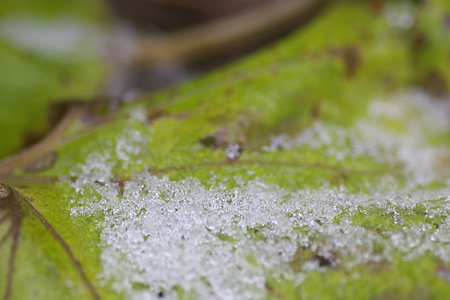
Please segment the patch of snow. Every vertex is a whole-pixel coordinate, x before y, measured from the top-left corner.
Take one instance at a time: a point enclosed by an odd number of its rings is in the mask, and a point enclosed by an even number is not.
[[[432,99],[424,93],[419,91],[412,91],[391,99],[374,101],[368,108],[368,118],[357,121],[354,127],[348,129],[333,125],[318,122],[292,138],[287,135],[283,135],[272,137],[270,145],[263,147],[262,151],[274,151],[305,147],[309,147],[313,149],[325,149],[324,154],[335,158],[341,161],[361,156],[370,156],[380,162],[403,165],[403,171],[408,178],[411,186],[428,184],[434,181],[449,178],[450,174],[440,166],[440,160],[450,157],[450,153],[447,148],[431,146],[428,140],[429,136],[440,132],[450,136],[450,106],[447,101],[441,101],[437,99]],[[388,128],[383,124],[387,119],[396,122],[400,122],[405,125],[404,132],[397,133],[392,128]]]
[[[146,152],[148,142],[151,141],[149,137],[142,134],[130,126],[125,128],[118,136],[115,141],[110,141],[107,143],[98,146],[104,150],[92,152],[88,156],[85,163],[76,165],[70,172],[71,178],[76,178],[72,185],[77,193],[83,194],[85,188],[96,183],[104,184],[109,182],[113,177],[113,170],[118,168],[127,169],[130,165],[141,164],[141,160],[132,159]],[[138,118],[129,122],[137,122],[141,122]]]
[[[240,187],[230,190],[220,182],[210,182],[207,188],[194,178],[174,182],[165,177],[159,178],[147,173],[136,174],[124,185],[122,195],[115,183],[94,184],[92,191],[95,195],[72,208],[72,216],[87,215],[102,216],[98,224],[102,229],[101,239],[103,272],[101,277],[106,280],[113,279],[115,290],[124,292],[131,298],[145,293],[148,299],[156,298],[161,290],[176,298],[172,290],[176,285],[186,291],[195,293],[199,299],[261,299],[265,297],[265,283],[268,277],[281,277],[294,280],[296,276],[289,264],[298,249],[305,246],[336,265],[344,264],[349,268],[362,263],[388,261],[393,260],[393,253],[400,251],[407,261],[429,252],[450,263],[450,223],[448,219],[433,231],[430,223],[405,227],[386,232],[385,237],[372,230],[353,224],[351,217],[374,207],[385,210],[387,215],[392,214],[392,224],[398,224],[395,211],[402,209],[411,212],[420,204],[425,206],[428,214],[449,215],[450,188],[432,192],[393,193],[381,188],[368,195],[352,194],[343,189],[329,188],[292,192],[257,181],[242,182]],[[319,261],[310,258],[302,267],[303,273],[321,270]],[[135,291],[132,286],[137,283],[150,287],[146,291]],[[445,199],[445,204],[437,207],[426,200]],[[337,218],[343,214],[349,215],[338,222]],[[385,246],[381,252],[376,247],[381,244]]]
[[[162,291],[166,299],[177,299],[176,286],[200,299],[262,299],[266,297],[266,282],[268,278],[285,279],[301,284],[309,272],[326,271],[323,261],[331,267],[338,266],[350,269],[365,262],[391,262],[399,255],[408,262],[425,254],[430,254],[450,264],[450,188],[423,190],[408,186],[406,191],[395,187],[395,181],[388,177],[380,184],[368,187],[371,191],[366,194],[352,193],[342,186],[338,188],[325,185],[321,189],[292,191],[268,184],[261,179],[246,181],[236,177],[237,188],[228,188],[226,182],[214,179],[203,185],[196,177],[174,182],[167,177],[157,177],[147,172],[135,174],[120,186],[112,178],[117,159],[125,168],[133,162],[133,156],[145,152],[145,141],[138,131],[127,129],[105,150],[89,155],[85,164],[78,165],[71,174],[78,178],[72,184],[78,194],[72,202],[71,215],[76,216],[93,216],[102,230],[101,239],[103,272],[100,277],[106,282],[113,282],[114,290],[124,293],[128,299],[157,299]],[[420,107],[421,100],[409,100],[404,111],[395,105],[405,106],[401,99],[394,103],[376,102],[369,108],[369,113],[376,118],[387,116],[407,120],[406,133],[390,135],[374,118],[358,124],[350,133],[342,128],[318,123],[293,139],[286,136],[276,137],[267,150],[272,151],[297,147],[325,148],[329,155],[345,158],[368,154],[380,160],[404,165],[405,175],[416,184],[429,181],[439,175],[431,167],[420,165],[431,160],[439,151],[427,143],[423,136],[430,130],[438,129],[445,132],[448,120],[438,119],[443,110]],[[393,230],[381,231],[358,225],[357,218],[379,210],[380,217],[389,220]],[[298,264],[296,273],[291,266],[295,256],[303,248],[315,254]],[[404,220],[409,217],[423,216],[423,220],[410,225]],[[424,110],[429,119],[411,118]],[[226,152],[233,156],[234,146]],[[439,227],[432,223],[439,219]],[[425,213],[417,215],[418,209]]]

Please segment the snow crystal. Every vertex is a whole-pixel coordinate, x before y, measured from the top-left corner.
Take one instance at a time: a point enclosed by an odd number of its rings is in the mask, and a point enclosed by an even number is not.
[[[449,176],[448,171],[439,166],[439,159],[450,156],[448,149],[432,146],[426,139],[437,132],[450,134],[450,106],[447,101],[439,101],[439,99],[432,99],[427,95],[419,91],[413,91],[398,96],[393,99],[374,101],[368,108],[368,118],[356,122],[354,128],[348,129],[333,125],[318,122],[292,138],[286,135],[272,137],[270,146],[263,146],[263,151],[275,151],[287,149],[307,147],[314,149],[325,149],[324,154],[340,160],[369,155],[380,162],[386,162],[403,165],[403,171],[410,179],[411,186],[428,184],[436,180],[441,180]],[[400,121],[406,125],[403,132],[397,133],[383,124],[383,120]]]
[[[174,182],[167,177],[157,177],[147,172],[136,173],[119,187],[112,176],[117,161],[126,167],[133,162],[133,156],[145,152],[145,140],[138,131],[128,129],[123,131],[107,150],[90,154],[84,164],[78,165],[71,174],[77,178],[72,184],[78,194],[72,204],[72,216],[93,216],[101,229],[101,260],[103,268],[100,278],[106,282],[112,282],[114,289],[132,299],[156,299],[163,294],[165,299],[178,299],[177,287],[199,299],[262,299],[266,297],[266,283],[268,279],[287,279],[300,285],[310,272],[323,271],[337,266],[350,269],[361,264],[394,261],[400,256],[405,262],[430,253],[445,263],[450,262],[450,188],[423,190],[408,186],[406,191],[395,187],[395,182],[388,177],[380,184],[368,187],[372,190],[366,194],[352,193],[342,186],[338,188],[325,185],[321,189],[292,191],[267,183],[262,179],[247,181],[235,177],[238,187],[228,188],[226,182],[214,179],[204,184],[194,177]],[[267,151],[307,146],[328,149],[329,154],[345,158],[369,153],[378,159],[404,163],[406,176],[415,182],[426,182],[438,175],[435,170],[419,164],[431,161],[437,150],[428,145],[423,137],[431,127],[446,130],[447,120],[434,120],[443,110],[421,107],[421,98],[417,96],[418,100],[410,101],[405,110],[396,108],[402,102],[375,102],[368,110],[373,117],[390,116],[409,119],[405,135],[377,135],[375,131],[384,129],[370,118],[366,123],[359,122],[353,132],[319,123],[293,139],[286,136],[275,137]],[[378,213],[387,220],[389,230],[376,229],[359,222],[363,215]],[[229,159],[235,159],[239,149],[231,144],[226,151]],[[425,109],[430,119],[404,117]],[[309,250],[313,255],[297,262],[295,256]],[[408,217],[422,218],[420,222],[409,222]]]
[[[147,144],[150,138],[143,135],[137,130],[128,127],[119,133],[115,141],[109,141],[104,145],[99,146],[104,150],[94,152],[88,155],[85,163],[76,165],[69,174],[76,180],[72,184],[77,193],[83,193],[85,188],[95,183],[103,184],[109,182],[113,177],[113,169],[121,168],[126,170],[130,165],[141,164],[140,160],[134,160],[133,158],[141,154],[145,153]]]
[[[227,158],[230,160],[235,160],[239,157],[241,153],[240,152],[241,149],[239,145],[237,144],[229,144],[225,150],[226,152]]]
[[[256,181],[242,183],[240,187],[228,191],[221,182],[210,182],[208,188],[193,177],[178,182],[171,181],[166,177],[159,178],[143,172],[134,176],[123,186],[123,195],[113,184],[97,185],[96,195],[72,210],[73,215],[103,215],[98,224],[103,228],[101,237],[103,272],[102,277],[106,280],[113,279],[115,289],[132,297],[142,294],[132,289],[136,283],[149,287],[145,297],[156,298],[159,291],[170,291],[176,286],[196,294],[199,299],[260,299],[265,297],[265,282],[269,276],[296,277],[289,264],[300,247],[307,247],[335,265],[344,264],[348,267],[367,262],[391,261],[394,251],[401,251],[407,261],[430,251],[444,261],[450,261],[449,235],[450,231],[450,221],[446,221],[433,231],[429,224],[416,225],[387,232],[383,236],[374,231],[352,223],[351,216],[375,205],[391,212],[402,209],[413,210],[418,204],[427,205],[429,215],[450,212],[449,204],[439,208],[433,208],[426,200],[448,197],[450,189],[406,194],[399,192],[395,194],[375,191],[369,195],[352,194],[342,189],[325,188],[318,190],[304,190],[292,192]],[[302,267],[303,273],[321,269],[318,259],[309,259]],[[380,252],[375,246],[385,244],[384,250]],[[348,217],[337,220],[344,212]],[[303,233],[295,228],[307,228]],[[393,224],[399,223],[394,217]]]
[[[142,152],[145,150],[140,146],[146,142],[146,140],[139,131],[130,129],[125,129],[122,133],[118,138],[116,142],[116,153],[117,159],[123,163],[126,168],[130,163],[134,162],[130,160],[130,156],[142,154]],[[137,163],[139,164],[139,160]]]

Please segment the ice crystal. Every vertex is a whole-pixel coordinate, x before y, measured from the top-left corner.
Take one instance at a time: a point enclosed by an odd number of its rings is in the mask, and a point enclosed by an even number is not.
[[[395,251],[403,252],[405,261],[430,252],[444,261],[450,261],[449,235],[450,231],[450,221],[446,220],[434,232],[429,224],[406,226],[386,233],[384,237],[373,231],[352,223],[351,217],[366,209],[376,206],[393,215],[400,209],[411,211],[419,204],[426,205],[429,214],[448,214],[450,210],[448,203],[440,208],[435,207],[426,200],[441,199],[448,201],[449,189],[432,192],[401,193],[375,192],[370,195],[352,194],[342,189],[327,188],[292,192],[257,181],[242,183],[240,187],[230,190],[219,182],[210,182],[210,188],[206,187],[193,177],[179,182],[171,181],[166,177],[159,178],[146,173],[136,175],[124,184],[123,196],[113,184],[97,185],[93,198],[72,210],[73,215],[104,215],[99,224],[103,229],[101,236],[103,272],[103,279],[114,279],[114,286],[117,291],[124,291],[131,297],[145,293],[145,297],[156,298],[159,291],[171,291],[175,285],[196,294],[199,299],[248,299],[265,298],[264,286],[268,276],[282,276],[286,278],[296,278],[288,263],[302,246],[309,248],[330,261],[349,267],[367,262],[390,261]],[[321,269],[318,260],[310,259],[302,266],[303,273]],[[135,292],[132,286],[137,283],[150,287],[146,291]],[[375,247],[380,244],[385,244],[384,250],[380,252]],[[392,224],[398,224],[398,219],[392,218]],[[338,219],[344,212],[348,217]],[[298,228],[308,228],[303,231]]]
[[[138,130],[127,128],[118,134],[118,136],[115,141],[109,141],[98,148],[103,148],[103,151],[97,151],[89,154],[84,164],[79,164],[72,168],[70,175],[76,179],[72,185],[76,191],[83,193],[84,189],[95,183],[99,183],[103,184],[108,182],[113,176],[113,169],[126,169],[131,165],[140,164],[139,160],[132,159],[140,154],[145,153],[149,137],[143,136]]]
[[[229,144],[226,149],[225,148],[226,154],[228,159],[233,160],[237,159],[240,155],[241,154],[240,151],[241,149],[239,145],[237,144]]]
[[[262,179],[247,181],[235,177],[237,187],[229,188],[225,178],[204,183],[193,177],[174,182],[167,177],[157,177],[148,172],[137,173],[123,183],[121,188],[112,180],[112,172],[118,163],[127,167],[134,156],[145,150],[145,140],[138,132],[128,128],[102,153],[92,153],[83,165],[78,165],[71,175],[78,177],[72,184],[78,194],[72,204],[72,216],[93,216],[101,229],[102,267],[101,279],[112,282],[115,289],[133,299],[157,299],[162,292],[165,298],[177,299],[176,287],[200,299],[262,299],[266,297],[266,283],[268,279],[288,279],[300,285],[310,272],[323,271],[327,268],[337,266],[350,269],[364,263],[393,261],[399,258],[408,261],[429,253],[444,262],[450,262],[450,188],[423,190],[407,186],[407,190],[392,187],[393,183],[389,176],[377,186],[369,186],[371,192],[365,194],[353,193],[342,187],[331,187],[327,185],[315,190],[290,191],[267,183]],[[406,176],[416,183],[428,182],[437,175],[436,171],[421,164],[431,161],[438,151],[427,143],[424,137],[430,129],[447,130],[448,120],[437,118],[446,112],[441,108],[420,107],[424,100],[419,94],[415,100],[409,100],[406,111],[402,98],[392,103],[376,102],[368,108],[371,118],[350,130],[318,123],[295,138],[280,136],[265,150],[273,151],[298,147],[324,148],[327,154],[345,159],[359,155],[370,155],[380,160],[403,164]],[[375,119],[383,117],[405,118],[405,114],[415,115],[424,110],[429,117],[408,119],[406,134],[378,135],[378,130],[387,133]],[[376,214],[387,221],[388,230],[376,230],[364,224],[366,214]],[[292,266],[297,253],[306,249],[315,254]],[[229,159],[236,159],[236,145],[230,145],[226,151]],[[417,218],[410,223],[407,218]]]
[[[307,147],[314,149],[323,149],[325,155],[331,156],[341,161],[360,156],[370,156],[380,162],[388,162],[392,164],[401,164],[411,186],[428,184],[436,180],[447,178],[449,175],[447,171],[439,166],[439,159],[450,156],[448,149],[433,146],[427,141],[427,137],[438,132],[450,134],[450,107],[447,102],[434,99],[419,91],[413,91],[398,96],[393,99],[374,101],[368,108],[368,118],[356,122],[354,128],[348,129],[333,125],[318,122],[292,138],[286,135],[272,137],[271,145],[263,147],[263,151],[273,151]],[[383,123],[390,120],[397,122],[402,122],[406,125],[402,132],[397,133],[391,128],[387,128]]]
[[[116,155],[118,160],[122,162],[125,167],[128,167],[129,164],[134,162],[130,158],[130,156],[136,156],[142,153],[145,149],[141,147],[146,141],[146,140],[139,131],[131,129],[125,129],[122,133],[118,138],[116,142]],[[141,162],[137,161],[138,165]]]

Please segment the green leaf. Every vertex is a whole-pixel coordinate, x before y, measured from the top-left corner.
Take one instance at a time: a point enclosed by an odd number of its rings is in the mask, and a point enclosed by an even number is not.
[[[316,19],[286,39],[234,64],[181,86],[122,105],[116,115],[106,117],[101,125],[93,126],[81,118],[67,129],[57,145],[51,144],[46,150],[47,155],[24,168],[19,159],[13,172],[3,175],[0,187],[0,256],[0,289],[7,299],[161,298],[206,299],[225,297],[236,299],[368,299],[444,299],[450,290],[449,205],[450,110],[444,96],[431,95],[449,86],[450,41],[444,21],[450,11],[446,1],[434,1],[422,6],[411,3],[395,3],[378,13],[366,2],[341,2],[330,7]],[[436,89],[427,85],[430,74],[439,74],[440,88]],[[405,24],[389,23],[389,15],[406,14]],[[417,49],[417,33],[426,37],[425,47]]]

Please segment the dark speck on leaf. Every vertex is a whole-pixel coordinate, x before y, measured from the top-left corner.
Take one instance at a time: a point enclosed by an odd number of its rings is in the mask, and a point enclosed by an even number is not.
[[[422,85],[427,91],[436,96],[443,96],[447,94],[448,92],[447,81],[446,83],[445,77],[440,71],[436,70],[431,70],[426,76],[423,81]]]
[[[412,40],[413,50],[417,51],[422,49],[427,45],[428,41],[427,37],[422,33],[417,33]]]
[[[311,115],[312,115],[314,119],[319,119],[321,114],[320,107],[320,105],[316,103],[314,103],[311,109]]]
[[[153,122],[157,119],[162,117],[166,114],[161,110],[152,110],[147,113],[147,123],[149,124]]]
[[[450,13],[447,13],[444,17],[444,26],[446,29],[450,30]]]
[[[210,148],[214,148],[216,145],[216,137],[212,135],[208,135],[200,139],[200,143],[204,146]]]
[[[45,154],[28,164],[24,167],[24,170],[30,172],[36,172],[48,169],[54,164],[57,159],[58,155],[56,152],[52,152]]]
[[[320,255],[318,255],[315,257],[319,263],[319,266],[322,267],[328,267],[332,266],[333,262],[333,260],[329,258],[324,257]]]
[[[353,77],[356,73],[360,64],[360,54],[357,48],[355,47],[344,47],[346,48],[336,49],[332,51],[332,54],[339,57],[344,61],[346,68],[346,73],[347,77]]]
[[[109,115],[114,112],[118,110],[118,103],[109,99],[102,99],[88,104],[88,106],[83,113],[81,120],[86,124],[91,124],[105,119]]]

